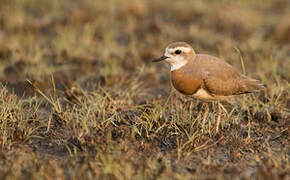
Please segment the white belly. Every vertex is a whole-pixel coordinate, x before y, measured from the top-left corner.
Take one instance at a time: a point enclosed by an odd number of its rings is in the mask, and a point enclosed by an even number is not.
[[[210,94],[205,90],[201,88],[197,91],[197,92],[193,94],[193,97],[198,99],[205,100],[216,100],[216,98]]]

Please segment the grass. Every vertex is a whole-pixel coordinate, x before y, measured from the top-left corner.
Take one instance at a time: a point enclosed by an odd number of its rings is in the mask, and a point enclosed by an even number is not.
[[[3,0],[0,7],[0,80],[1,84],[0,97],[0,179],[81,179],[267,179],[289,179],[290,166],[289,162],[290,78],[289,14],[290,4],[286,1],[200,1],[188,2],[183,0],[174,2],[129,0],[125,1],[112,0],[104,1],[35,1]],[[168,65],[162,64],[152,64],[151,60],[161,55],[168,43],[180,40],[189,42],[198,53],[208,53],[222,58],[250,77],[257,78],[267,84],[267,91],[238,97],[238,105],[223,104],[228,113],[223,112],[219,133],[215,132],[218,110],[216,103],[212,103],[207,120],[203,126],[203,118],[205,107],[202,102],[180,94],[170,86]]]

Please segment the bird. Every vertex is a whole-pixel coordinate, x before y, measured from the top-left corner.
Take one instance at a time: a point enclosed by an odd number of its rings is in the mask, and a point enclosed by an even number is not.
[[[224,100],[237,95],[258,92],[266,89],[266,86],[258,80],[246,76],[242,74],[232,66],[225,61],[217,57],[205,54],[196,54],[192,46],[185,42],[173,42],[167,46],[163,55],[156,59],[152,60],[152,62],[157,62],[164,61],[170,64],[171,83],[176,90],[185,95],[191,96],[204,102],[206,102],[206,110],[204,114],[203,125],[204,126],[209,110],[208,102],[218,101],[219,114],[217,122],[216,130],[218,133],[221,116],[221,106],[220,101]]]

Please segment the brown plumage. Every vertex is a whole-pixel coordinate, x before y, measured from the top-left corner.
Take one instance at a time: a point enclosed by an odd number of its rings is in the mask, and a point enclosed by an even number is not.
[[[218,132],[221,118],[221,106],[218,100],[225,100],[230,96],[260,91],[265,89],[265,86],[259,81],[245,76],[240,73],[234,68],[223,60],[213,56],[202,54],[196,54],[190,45],[184,42],[176,42],[167,46],[164,55],[152,62],[156,62],[164,60],[171,65],[171,81],[175,89],[176,89],[183,94],[187,95],[191,95],[196,98],[205,101],[218,101],[219,113],[217,121],[216,131]],[[204,115],[202,127],[203,128],[210,108],[206,102],[206,109]]]
[[[240,73],[234,68],[230,65],[224,61],[216,57],[204,54],[195,54],[195,53],[191,46],[186,43],[182,42],[177,42],[169,45],[166,49],[165,55],[161,58],[170,63],[172,68],[174,65],[179,68],[173,68],[171,72],[171,80],[174,87],[180,92],[186,95],[192,95],[198,99],[207,100],[219,100],[227,96],[230,96],[260,91],[265,89],[265,86],[259,81],[245,76]],[[176,50],[181,50],[181,54],[176,54]],[[180,63],[182,66],[179,65],[178,61],[184,63]]]

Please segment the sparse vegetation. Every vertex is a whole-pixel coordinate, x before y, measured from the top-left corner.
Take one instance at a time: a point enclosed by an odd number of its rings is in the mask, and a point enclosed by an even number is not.
[[[290,179],[289,149],[290,103],[290,90],[290,4],[288,0],[224,1],[153,1],[131,0],[124,1],[114,0],[103,1],[35,0],[2,0],[0,7],[0,79],[1,83],[0,96],[0,179],[94,179],[286,179]],[[202,123],[204,108],[203,103],[178,93],[170,86],[168,68],[165,64],[152,64],[150,60],[160,55],[167,44],[179,40],[189,42],[197,52],[212,54],[220,57],[242,71],[241,58],[245,66],[246,75],[262,80],[268,86],[267,91],[255,94],[240,96],[238,105],[224,104],[229,114],[223,113],[220,131],[215,134],[215,127],[218,114],[216,104],[212,103],[209,119],[203,128]]]

